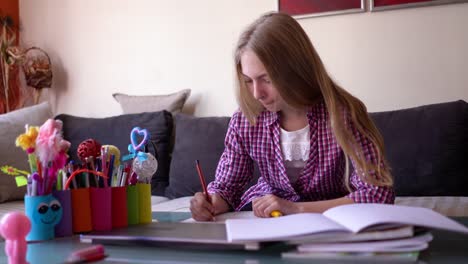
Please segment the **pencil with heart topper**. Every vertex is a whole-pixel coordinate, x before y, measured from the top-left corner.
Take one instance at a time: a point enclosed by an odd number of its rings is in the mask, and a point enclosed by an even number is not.
[[[150,135],[148,131],[139,127],[135,127],[131,130],[130,137],[130,143],[128,147],[129,154],[123,157],[122,161],[130,167],[127,171],[123,169],[124,173],[117,178],[117,182],[127,186],[128,224],[149,223],[152,221],[151,208],[151,179],[153,175],[157,170],[158,164],[156,157],[150,153],[145,151],[150,141]]]

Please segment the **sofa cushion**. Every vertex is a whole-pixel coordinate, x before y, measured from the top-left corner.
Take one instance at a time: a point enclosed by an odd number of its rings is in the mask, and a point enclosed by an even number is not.
[[[15,147],[15,139],[21,134],[25,132],[25,125],[40,126],[48,119],[53,117],[49,104],[47,102],[28,107],[0,115],[0,130],[2,135],[0,138],[0,166],[9,165],[19,169],[29,171],[29,165],[26,152],[19,147]],[[22,199],[26,192],[26,187],[17,187],[14,177],[7,175],[0,171],[0,202],[5,202],[3,201]]]
[[[157,146],[158,169],[152,178],[152,195],[162,195],[164,190],[168,183],[168,179],[170,162],[170,139],[173,127],[172,114],[166,111],[161,111],[157,112],[149,112],[137,114],[129,114],[104,118],[90,118],[80,117],[62,114],[55,117],[63,121],[63,128],[64,138],[72,143],[69,152],[70,158],[78,162],[77,149],[80,143],[88,138],[92,138],[104,145],[115,145],[121,152],[121,156],[128,154],[128,146],[130,143],[130,133],[133,127],[139,127],[147,129],[151,137],[151,141]]]
[[[202,190],[195,166],[195,160],[199,160],[207,183],[213,181],[218,161],[224,148],[224,141],[230,117],[195,117],[183,114],[176,114],[174,118],[175,124],[175,143],[170,170],[169,185],[166,190],[166,197],[173,198],[192,195],[196,192]]]
[[[181,111],[191,92],[191,89],[185,89],[174,93],[161,95],[143,95],[139,96],[135,95],[129,95],[118,93],[113,94],[113,96],[120,105],[122,109],[124,114],[138,113],[145,112],[153,112],[165,110],[169,111],[173,113],[177,113]]]
[[[175,142],[170,169],[169,184],[165,191],[166,196],[172,199],[187,196],[191,196],[196,192],[202,191],[202,189],[196,169],[195,162],[198,158],[207,184],[214,180],[217,166],[222,153],[224,149],[224,142],[230,119],[230,117],[196,117],[184,114],[176,114],[174,118],[175,128]],[[246,188],[250,187],[258,181],[259,173],[258,165],[254,164],[253,179],[247,184]]]
[[[466,165],[468,154],[468,103],[460,101],[428,105],[413,108],[370,114],[384,137],[387,158],[390,164],[394,178],[396,195],[401,196],[468,196],[468,169]]]

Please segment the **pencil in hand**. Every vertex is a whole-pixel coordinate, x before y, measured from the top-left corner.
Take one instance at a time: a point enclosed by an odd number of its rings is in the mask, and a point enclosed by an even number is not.
[[[199,177],[200,182],[207,201],[210,203],[211,203],[211,198],[209,194],[208,195],[207,187],[206,183],[205,178],[201,169],[200,163],[199,160],[196,160],[196,167]]]

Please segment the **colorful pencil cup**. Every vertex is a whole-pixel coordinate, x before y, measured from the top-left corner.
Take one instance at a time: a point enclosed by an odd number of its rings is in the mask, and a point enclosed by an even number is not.
[[[74,233],[80,233],[92,231],[91,203],[90,198],[90,188],[81,188],[77,189],[71,189],[72,211],[72,224]]]
[[[127,188],[127,200],[128,220],[128,225],[134,225],[139,224],[139,207],[138,198],[139,198],[137,186],[135,185],[128,185]]]
[[[59,237],[70,236],[73,234],[72,223],[72,211],[71,194],[70,190],[63,190],[61,191],[55,191],[53,192],[53,196],[61,203],[63,212],[62,217],[58,224],[55,227],[55,237]]]
[[[112,205],[111,207],[112,194],[111,187],[94,188],[94,187],[90,189],[91,206],[92,226],[94,231],[108,231],[112,229]]]
[[[121,186],[123,187],[112,187],[112,228],[118,228],[127,227],[128,225],[128,221],[127,198],[127,190],[126,186]]]
[[[26,238],[27,241],[36,241],[53,239],[55,236],[55,232],[54,228],[60,221],[62,217],[63,211],[62,207],[59,201],[51,194],[47,195],[39,196],[25,196],[25,213],[31,221],[31,230],[28,234]]]
[[[149,184],[138,183],[136,184],[138,192],[139,216],[139,223],[143,224],[152,222],[151,205],[151,185]]]

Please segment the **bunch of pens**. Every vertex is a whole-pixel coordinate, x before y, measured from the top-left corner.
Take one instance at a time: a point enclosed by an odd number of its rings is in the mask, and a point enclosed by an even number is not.
[[[28,155],[28,160],[30,167],[30,172],[27,177],[27,193],[25,197],[25,212],[31,221],[31,230],[26,238],[28,241],[45,240],[54,238],[56,234],[55,229],[63,223],[64,207],[70,207],[56,197],[54,187],[58,181],[59,172],[65,165],[67,158],[66,152],[70,146],[69,142],[63,139],[61,131],[63,123],[59,120],[48,119],[41,127],[30,126],[26,125],[26,132],[18,136],[15,144],[25,150]]]
[[[81,164],[76,164],[70,161],[67,167],[66,182],[64,186],[64,190],[71,189],[72,219],[73,232],[76,233],[88,232],[94,230],[101,231],[112,230],[111,219],[112,212],[110,205],[112,200],[111,191],[108,182],[109,174],[113,169],[113,161],[116,157],[107,155],[106,148],[93,139],[89,139],[82,142],[78,147],[78,156],[81,160]],[[87,149],[84,153],[83,149]]]
[[[152,221],[151,212],[151,188],[146,176],[148,171],[149,153],[140,153],[139,149],[145,146],[149,138],[146,129],[144,139],[137,145],[140,147],[133,147],[135,138],[133,129],[130,137],[132,142],[129,146],[130,154],[124,156],[120,165],[120,152],[118,148],[112,145],[102,145],[94,139],[87,139],[78,146],[77,154],[83,165],[75,167],[73,163],[68,164],[65,189],[71,188],[72,216],[73,232],[78,233],[93,231],[106,231],[115,228],[120,228],[135,224],[148,223]],[[157,168],[157,162],[154,158],[155,163],[151,163],[150,180]],[[143,156],[147,157],[144,162],[139,162]]]

